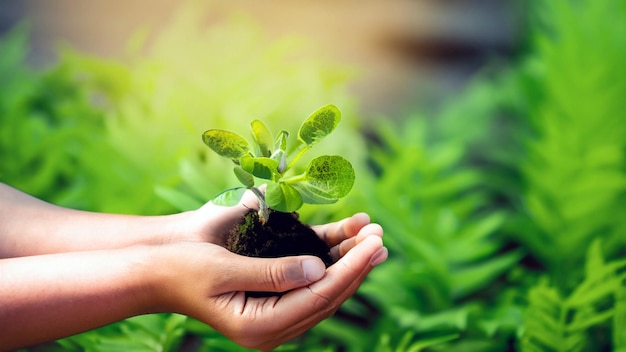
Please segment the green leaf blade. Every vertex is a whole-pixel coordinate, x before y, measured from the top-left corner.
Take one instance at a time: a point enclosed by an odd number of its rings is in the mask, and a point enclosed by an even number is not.
[[[265,157],[270,157],[272,150],[273,142],[273,137],[271,132],[263,122],[259,120],[255,120],[251,122],[251,128],[253,137],[258,147],[258,156]]]
[[[341,156],[321,156],[311,160],[305,173],[305,181],[308,185],[306,186],[311,193],[313,189],[318,189],[314,193],[321,195],[326,195],[330,198],[341,198],[348,194],[354,184],[355,176],[354,170],[350,162]]]
[[[250,146],[247,140],[235,133],[228,131],[216,129],[212,129],[204,132],[202,136],[203,141],[206,145],[220,156],[234,160],[236,160],[250,153]]]
[[[246,187],[237,187],[235,188],[228,189],[220,193],[212,199],[212,203],[217,205],[224,206],[233,206],[238,204],[246,190]]]
[[[276,175],[279,164],[277,160],[265,157],[252,157],[248,155],[244,155],[240,160],[240,164],[242,169],[256,177],[269,180],[273,180],[275,175]]]
[[[341,119],[341,113],[337,107],[333,105],[326,105],[311,114],[302,124],[298,132],[298,138],[307,145],[311,146],[311,145],[315,144],[328,135],[337,127]]]
[[[289,134],[289,132],[285,130],[281,130],[276,137],[274,148],[277,150],[287,151],[287,146]]]
[[[234,173],[240,182],[247,188],[253,187],[254,185],[254,179],[253,175],[243,169],[241,166],[238,165],[233,169]]]
[[[300,194],[304,203],[311,204],[332,204],[337,202],[338,198],[332,196],[323,190],[316,186],[306,181],[291,184]]]
[[[295,211],[301,207],[303,203],[300,193],[294,188],[288,184],[282,183],[268,182],[265,197],[266,203],[271,209],[283,212],[291,212]]]

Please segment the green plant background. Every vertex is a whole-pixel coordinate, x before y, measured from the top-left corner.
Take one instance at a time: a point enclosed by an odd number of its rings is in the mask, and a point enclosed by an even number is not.
[[[194,208],[237,181],[230,172],[215,172],[226,166],[201,143],[200,134],[208,128],[232,129],[258,117],[271,126],[291,129],[316,108],[331,103],[340,107],[345,118],[329,143],[321,143],[315,151],[343,155],[355,165],[357,181],[351,194],[334,206],[304,206],[301,217],[311,224],[335,220],[363,210],[384,227],[390,260],[375,269],[354,297],[333,317],[278,350],[405,351],[435,350],[456,351],[626,351],[626,215],[626,3],[622,1],[556,1],[530,3],[524,44],[511,67],[488,66],[464,91],[435,113],[416,112],[363,126],[356,115],[359,103],[346,87],[356,76],[352,70],[331,63],[300,38],[268,39],[249,17],[237,15],[212,27],[203,27],[193,7],[181,12],[166,30],[158,33],[139,33],[130,43],[126,60],[106,60],[62,47],[59,61],[44,70],[25,65],[29,41],[27,24],[18,26],[0,41],[0,180],[46,200],[74,208],[122,213],[159,214]],[[159,314],[132,318],[100,329],[35,347],[31,350],[143,351],[150,350],[242,350],[207,326],[181,315]]]

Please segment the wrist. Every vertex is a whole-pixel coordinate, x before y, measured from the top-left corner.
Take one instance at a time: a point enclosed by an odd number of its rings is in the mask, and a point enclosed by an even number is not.
[[[163,253],[166,246],[156,245],[138,245],[123,249],[129,252],[129,262],[128,279],[132,284],[136,310],[136,315],[166,312],[163,295],[169,285],[167,281],[171,276],[165,269],[167,266]]]
[[[141,272],[139,275],[142,279],[141,290],[139,294],[139,300],[142,304],[141,308],[144,314],[159,313],[180,313],[175,303],[180,301],[179,295],[180,283],[179,278],[185,273],[180,264],[181,258],[185,256],[184,252],[176,251],[176,244],[165,244],[156,246],[146,246],[141,255],[141,260],[142,264],[140,268]]]
[[[158,240],[157,244],[172,244],[184,241],[195,241],[198,239],[194,235],[194,215],[197,211],[192,210],[174,214],[161,216],[162,221],[160,225]]]

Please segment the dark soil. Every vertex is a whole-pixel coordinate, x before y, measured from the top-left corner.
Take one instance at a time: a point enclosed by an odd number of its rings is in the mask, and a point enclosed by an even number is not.
[[[286,213],[270,210],[270,216],[266,223],[262,224],[256,211],[251,210],[245,217],[243,222],[231,231],[227,240],[227,248],[231,251],[238,254],[255,257],[266,257],[270,258],[299,255],[316,255],[329,267],[332,263],[328,247],[308,225],[303,224],[299,221],[297,213]]]
[[[271,258],[301,255],[313,255],[319,257],[328,268],[333,262],[328,247],[308,225],[303,224],[299,221],[297,213],[286,213],[270,210],[270,215],[266,223],[262,224],[256,211],[252,210],[247,213],[243,221],[228,234],[227,243],[227,248],[232,252],[246,256]],[[262,296],[273,295],[267,293],[249,292],[250,296]]]

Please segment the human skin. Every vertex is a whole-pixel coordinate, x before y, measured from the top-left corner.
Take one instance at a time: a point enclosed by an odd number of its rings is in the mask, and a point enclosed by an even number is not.
[[[72,335],[133,316],[159,312],[173,312],[188,315],[208,324],[242,346],[268,350],[304,332],[336,311],[342,303],[354,293],[369,271],[387,258],[387,251],[382,242],[382,228],[376,224],[370,224],[369,217],[362,213],[341,221],[313,227],[329,245],[338,261],[327,269],[318,257],[306,256],[275,258],[248,258],[231,253],[222,246],[225,231],[242,217],[255,203],[255,197],[248,193],[237,207],[220,207],[209,203],[194,211],[154,217],[91,213],[58,207],[29,196],[0,183],[0,259],[0,306],[0,347],[8,350]],[[290,291],[281,297],[252,298],[245,296],[245,291]]]

